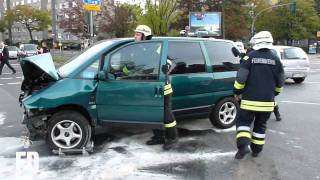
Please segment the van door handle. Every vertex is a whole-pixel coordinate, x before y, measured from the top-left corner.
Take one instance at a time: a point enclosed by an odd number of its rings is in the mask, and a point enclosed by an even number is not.
[[[155,89],[155,93],[154,97],[159,98],[162,96],[161,93],[162,89],[161,86],[156,86]]]

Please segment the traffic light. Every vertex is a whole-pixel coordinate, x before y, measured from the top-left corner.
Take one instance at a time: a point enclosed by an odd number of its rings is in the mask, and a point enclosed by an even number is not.
[[[293,15],[297,14],[296,13],[296,7],[297,3],[296,0],[291,0],[290,4],[291,2],[290,6],[290,10]]]
[[[87,33],[89,33],[89,27],[86,23],[84,26],[84,31]]]

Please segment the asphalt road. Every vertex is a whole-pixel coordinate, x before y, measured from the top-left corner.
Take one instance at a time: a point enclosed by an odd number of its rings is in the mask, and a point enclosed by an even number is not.
[[[273,115],[268,122],[268,128],[265,148],[260,157],[256,158],[249,156],[242,160],[234,160],[235,149],[235,127],[224,131],[212,128],[208,119],[190,120],[179,123],[180,140],[178,146],[170,152],[163,152],[160,146],[147,146],[143,143],[151,136],[150,129],[115,129],[95,137],[95,152],[89,156],[75,155],[77,156],[58,157],[50,153],[43,141],[33,143],[29,149],[23,149],[20,137],[23,131],[23,127],[20,123],[22,115],[22,110],[17,102],[22,75],[19,67],[16,61],[11,61],[14,66],[19,69],[17,74],[11,75],[10,71],[5,67],[4,74],[0,76],[0,179],[15,179],[15,152],[20,151],[35,151],[39,153],[40,157],[39,173],[34,177],[38,179],[53,179],[57,178],[66,179],[200,179],[240,179],[288,179],[292,180],[311,179],[320,179],[320,154],[320,140],[319,136],[320,118],[320,55],[311,55],[311,71],[305,82],[301,84],[296,84],[288,80],[281,95],[277,98],[283,120],[277,123]]]

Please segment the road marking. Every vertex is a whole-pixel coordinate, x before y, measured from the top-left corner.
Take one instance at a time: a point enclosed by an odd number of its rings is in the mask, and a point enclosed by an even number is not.
[[[0,78],[0,79],[4,80],[13,79],[12,77],[8,78]]]
[[[12,73],[2,73],[3,75],[6,74],[12,75]],[[16,74],[22,74],[22,72],[16,72]]]
[[[279,101],[282,103],[297,104],[313,105],[319,105],[320,107],[320,103],[305,102],[291,101]]]
[[[320,82],[305,82],[303,83],[312,84],[320,84]]]
[[[21,79],[24,77],[22,76],[18,77],[16,77],[14,78]]]
[[[5,84],[0,84],[0,86],[4,85]]]
[[[6,118],[5,113],[4,112],[0,112],[0,125],[3,125]]]
[[[21,82],[16,82],[12,83],[6,83],[10,85],[21,84]]]

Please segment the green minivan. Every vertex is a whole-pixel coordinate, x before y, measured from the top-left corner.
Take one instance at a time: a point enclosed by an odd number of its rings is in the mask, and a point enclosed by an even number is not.
[[[215,39],[168,37],[158,37],[147,41],[136,42],[133,38],[107,40],[98,42],[76,56],[70,59],[67,63],[56,70],[50,54],[43,54],[35,56],[22,58],[20,62],[24,76],[24,80],[21,87],[22,93],[19,99],[25,111],[23,121],[29,131],[30,140],[46,139],[51,149],[79,149],[85,147],[97,129],[116,123],[140,125],[150,125],[154,128],[162,128],[164,113],[164,99],[163,92],[165,76],[161,70],[167,59],[174,61],[170,76],[173,87],[173,110],[177,120],[184,120],[191,117],[209,117],[212,124],[219,128],[228,128],[234,125],[237,113],[238,105],[233,96],[233,84],[239,64],[238,52],[232,41]]]

